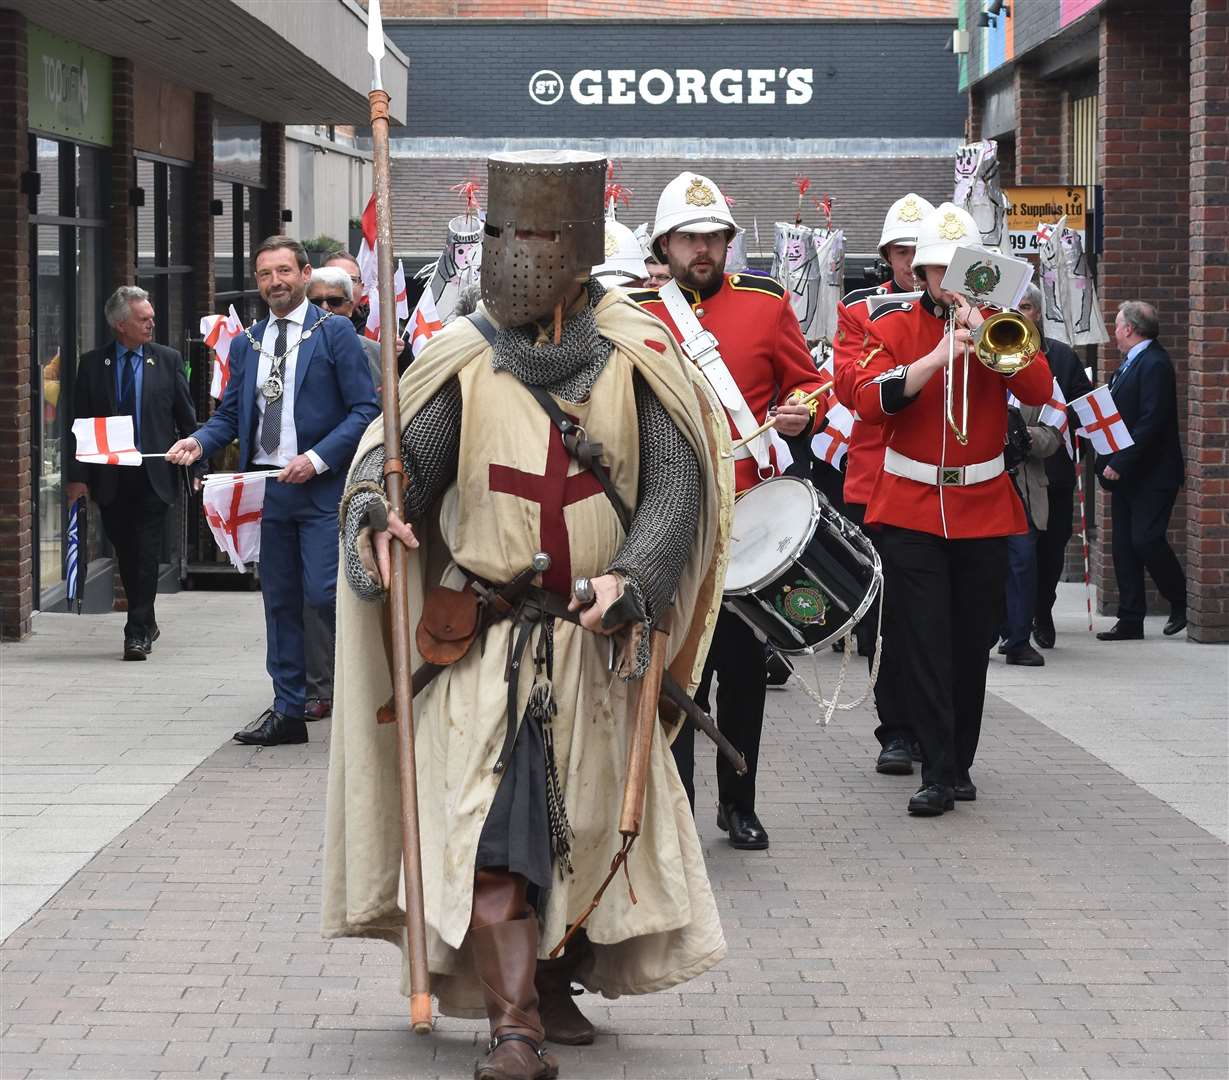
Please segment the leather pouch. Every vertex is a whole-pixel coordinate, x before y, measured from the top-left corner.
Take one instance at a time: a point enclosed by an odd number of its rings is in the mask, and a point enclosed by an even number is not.
[[[477,636],[478,628],[479,598],[472,589],[456,590],[434,585],[427,593],[421,618],[416,631],[416,643],[419,651],[425,661],[441,666],[453,664],[466,654]]]

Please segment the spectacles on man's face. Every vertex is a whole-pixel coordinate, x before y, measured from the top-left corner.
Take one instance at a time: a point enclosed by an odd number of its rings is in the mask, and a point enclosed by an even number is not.
[[[320,298],[319,302],[324,304],[331,308],[339,308],[345,306],[349,301],[344,295],[328,295]]]

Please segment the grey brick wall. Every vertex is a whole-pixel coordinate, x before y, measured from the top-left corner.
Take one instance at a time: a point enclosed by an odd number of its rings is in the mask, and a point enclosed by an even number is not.
[[[408,128],[398,133],[416,137],[524,138],[533,136],[631,138],[958,138],[963,130],[966,104],[957,91],[956,61],[946,49],[955,19],[896,21],[620,22],[505,22],[389,20],[387,35],[410,57]],[[566,92],[557,104],[535,104],[528,91],[532,75],[544,69],[558,73],[566,85],[577,70],[632,70],[696,68],[710,75],[718,69],[769,69],[777,76],[775,104],[679,104],[579,105]],[[813,69],[813,95],[806,105],[785,105],[785,71],[800,68]],[[890,69],[890,81],[879,74]]]

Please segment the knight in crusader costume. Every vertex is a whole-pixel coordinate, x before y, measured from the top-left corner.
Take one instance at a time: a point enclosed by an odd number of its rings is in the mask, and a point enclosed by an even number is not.
[[[465,289],[479,281],[482,257],[482,226],[476,212],[456,216],[449,221],[445,245],[437,261],[432,267],[426,288],[430,290],[437,314],[441,322],[447,326],[457,315],[458,302]]]
[[[383,448],[377,424],[360,444],[341,507],[346,589],[339,589],[338,678],[329,778],[323,919],[325,936],[360,935],[401,943],[399,790],[394,726],[375,722],[391,688],[381,637],[382,564],[390,533],[375,530],[385,516],[398,536],[409,522],[420,546],[411,551],[411,604],[423,650],[434,628],[435,586],[507,588],[544,552],[551,564],[415,701],[415,732],[431,989],[446,1014],[488,1017],[492,1041],[473,1073],[478,1080],[538,1080],[558,1073],[542,1042],[590,1043],[595,1031],[572,1002],[571,983],[611,997],[663,989],[699,975],[724,957],[725,945],[686,794],[669,754],[670,728],[654,726],[643,827],[629,867],[636,894],[613,886],[558,960],[546,954],[580,918],[621,846],[616,824],[648,631],[669,613],[669,669],[683,686],[694,687],[719,602],[734,480],[720,453],[728,441],[720,406],[660,323],[617,290],[607,291],[588,274],[603,259],[603,159],[575,152],[529,151],[491,157],[481,305],[434,337],[400,384],[402,447],[408,494],[405,507],[386,507],[382,484]],[[570,622],[583,598],[574,577],[589,576],[596,601]]]

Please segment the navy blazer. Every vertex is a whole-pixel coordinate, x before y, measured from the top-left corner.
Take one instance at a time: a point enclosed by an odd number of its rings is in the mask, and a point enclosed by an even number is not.
[[[363,433],[380,411],[368,363],[350,320],[332,316],[298,346],[295,363],[294,418],[299,454],[312,450],[327,464],[328,470],[301,486],[318,510],[335,515],[348,468]],[[259,355],[244,335],[234,339],[230,351],[230,382],[211,419],[194,434],[206,458],[213,455],[237,438],[240,445],[240,469],[251,469],[260,412],[256,404]],[[311,304],[303,326],[305,334],[323,318],[322,309]],[[251,328],[251,336],[258,342],[262,341],[268,319]]]
[[[1134,441],[1133,445],[1110,455],[1097,457],[1098,474],[1108,465],[1120,474],[1120,479],[1107,485],[1117,492],[1129,494],[1135,491],[1177,490],[1184,482],[1184,461],[1179,439],[1175,371],[1167,351],[1154,340],[1134,360],[1124,375],[1112,377],[1109,385],[1116,406]]]
[[[117,343],[113,342],[84,354],[77,365],[71,416],[67,420],[65,464],[69,480],[87,483],[92,497],[101,506],[109,506],[116,498],[121,470],[128,467],[81,463],[75,459],[76,444],[71,432],[71,419],[115,415],[117,411],[116,363]],[[180,434],[190,432],[198,425],[181,354],[172,348],[153,343],[143,345],[144,355],[140,423],[143,450],[154,453],[168,449]],[[161,500],[169,505],[174,504],[178,482],[175,468],[164,458],[146,458],[143,465],[152,488]]]

